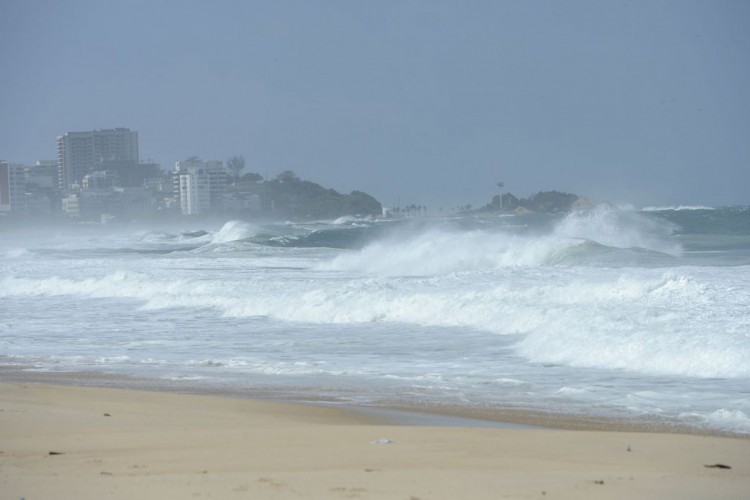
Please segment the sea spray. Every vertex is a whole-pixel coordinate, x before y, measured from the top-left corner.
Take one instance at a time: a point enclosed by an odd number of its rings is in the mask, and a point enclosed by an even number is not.
[[[210,241],[213,244],[221,244],[244,239],[251,237],[257,233],[257,228],[245,222],[239,221],[230,221],[225,223],[220,230],[212,235]]]
[[[678,226],[665,220],[646,217],[636,212],[619,210],[607,205],[599,205],[589,211],[574,212],[568,215],[555,226],[554,234],[562,237],[581,238],[592,241],[604,246],[611,247],[629,249],[635,248],[664,253],[674,256],[682,255],[682,247],[672,237]]]
[[[463,233],[444,231],[430,230],[405,239],[395,238],[374,243],[358,252],[340,255],[331,262],[319,264],[318,269],[362,272],[390,276],[426,276],[462,272],[479,272],[514,266],[539,266],[553,262],[555,258],[583,242],[566,238],[548,237],[536,238],[504,233],[477,231]]]
[[[300,390],[352,401],[393,401],[528,407],[550,411],[628,418],[650,417],[741,433],[750,432],[750,400],[747,396],[750,323],[750,272],[745,211],[717,209],[629,213],[598,211],[570,214],[325,223],[253,224],[233,222],[218,228],[151,228],[152,233],[109,227],[106,233],[90,229],[62,237],[3,240],[0,249],[15,255],[0,262],[0,360],[41,370],[98,371],[225,387],[270,387],[283,394]]]

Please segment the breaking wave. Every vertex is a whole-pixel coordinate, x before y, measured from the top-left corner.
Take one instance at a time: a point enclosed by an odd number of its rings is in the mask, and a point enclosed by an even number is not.
[[[259,229],[245,222],[239,221],[229,221],[217,232],[210,236],[210,242],[213,244],[220,244],[248,239],[256,235]]]
[[[238,318],[263,317],[281,321],[311,324],[356,324],[379,323],[408,324],[429,327],[462,327],[497,335],[520,335],[516,353],[534,362],[625,370],[642,373],[706,377],[750,377],[750,350],[745,333],[750,330],[750,318],[746,313],[750,292],[705,285],[700,279],[683,273],[651,271],[625,277],[613,271],[594,280],[569,279],[563,269],[557,271],[543,270],[520,277],[511,270],[489,273],[411,278],[328,280],[306,280],[293,287],[259,279],[226,282],[174,280],[155,280],[142,273],[116,272],[99,278],[73,279],[51,278],[44,279],[8,278],[0,279],[0,296],[70,295],[124,298],[141,301],[143,309],[188,308],[214,308],[225,316]]]
[[[698,205],[693,206],[689,205],[680,205],[678,206],[650,206],[642,208],[642,211],[647,212],[672,211],[684,211],[707,210],[715,210],[714,207]]]
[[[412,234],[401,231],[369,244],[360,251],[337,256],[333,261],[321,264],[318,268],[324,270],[355,271],[390,276],[425,276],[458,272],[493,270],[505,267],[527,267],[557,265],[600,266],[624,267],[629,266],[654,266],[670,264],[673,258],[682,255],[682,247],[670,237],[677,227],[667,221],[650,219],[642,215],[601,206],[593,211],[570,214],[556,224],[550,233],[529,232],[519,233],[508,230],[481,230],[465,231],[446,229],[429,229]]]

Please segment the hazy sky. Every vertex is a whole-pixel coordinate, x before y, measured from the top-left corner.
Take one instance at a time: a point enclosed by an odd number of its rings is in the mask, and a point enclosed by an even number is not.
[[[24,164],[55,157],[55,137],[65,132],[120,127],[138,131],[142,159],[152,158],[167,168],[189,156],[223,160],[244,154],[248,170],[273,175],[290,168],[301,177],[344,192],[356,189],[368,191],[388,207],[397,201],[446,207],[489,202],[499,180],[518,196],[554,189],[632,204],[750,204],[750,1],[631,1],[301,1],[82,1],[0,0],[0,158]]]

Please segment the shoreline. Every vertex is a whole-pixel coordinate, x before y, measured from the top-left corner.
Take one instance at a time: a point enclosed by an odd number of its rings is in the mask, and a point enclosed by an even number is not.
[[[516,428],[591,431],[663,433],[732,438],[750,440],[750,434],[735,433],[718,429],[694,426],[678,422],[653,418],[622,418],[537,410],[526,408],[492,407],[477,405],[442,405],[433,403],[393,401],[380,401],[376,403],[357,403],[332,396],[324,396],[307,387],[266,386],[248,387],[198,385],[191,381],[180,381],[141,377],[92,371],[68,372],[31,371],[25,365],[0,365],[0,383],[10,382],[79,387],[88,387],[224,397],[250,400],[309,405],[342,409],[360,414],[372,420],[385,425]]]
[[[451,426],[392,425],[377,416],[345,407],[144,390],[4,381],[0,383],[0,488],[9,498],[52,499],[63,497],[80,499],[279,498],[444,499],[549,498],[745,498],[750,488],[750,440],[675,433]]]

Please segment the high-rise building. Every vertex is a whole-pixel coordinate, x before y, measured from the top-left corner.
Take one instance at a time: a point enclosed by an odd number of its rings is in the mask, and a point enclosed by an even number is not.
[[[25,187],[25,166],[2,161],[0,161],[0,212],[8,212],[12,211],[17,212],[23,210],[23,204],[26,192]]]
[[[139,163],[138,136],[137,131],[132,131],[126,128],[115,128],[81,132],[69,132],[57,137],[57,159],[59,188],[64,189],[75,183],[80,182],[84,176],[98,170],[107,170],[107,163],[114,163],[131,162],[135,165]]]
[[[7,212],[11,210],[11,202],[10,195],[11,191],[10,182],[10,165],[6,162],[0,162],[0,212]]]
[[[175,164],[174,177],[174,186],[175,194],[179,201],[182,213],[186,215],[198,215],[216,211],[222,208],[223,197],[227,190],[227,173],[222,161],[203,161],[194,157]]]

